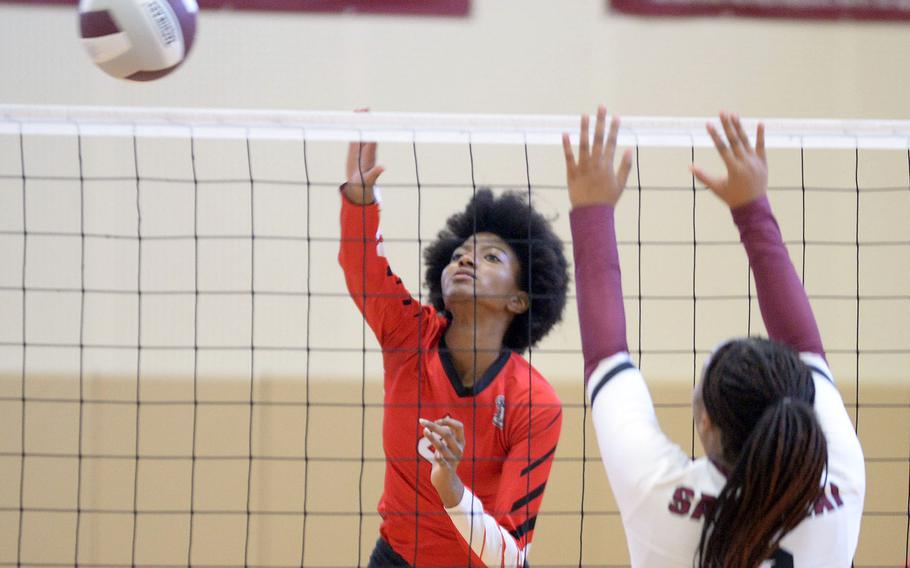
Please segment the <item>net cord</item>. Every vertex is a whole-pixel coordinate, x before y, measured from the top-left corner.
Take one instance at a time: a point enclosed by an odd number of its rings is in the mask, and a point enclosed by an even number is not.
[[[75,134],[77,124],[85,136],[189,137],[191,131],[199,138],[298,139],[300,130],[305,129],[309,140],[448,143],[560,145],[562,133],[568,133],[573,143],[577,143],[577,116],[543,115],[502,115],[302,111],[64,106],[0,105],[0,133],[15,134],[21,129],[24,134]],[[762,118],[766,128],[766,148],[910,149],[910,120],[855,120]],[[618,139],[619,146],[713,147],[713,143],[704,126],[708,121],[718,124],[716,118],[698,117],[648,117],[624,116]],[[743,124],[747,131],[753,131],[760,119],[744,117]]]

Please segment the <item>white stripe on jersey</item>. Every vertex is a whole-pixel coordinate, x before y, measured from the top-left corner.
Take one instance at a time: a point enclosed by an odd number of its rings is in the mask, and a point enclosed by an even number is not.
[[[483,504],[466,486],[461,501],[453,507],[445,509],[459,532],[472,549],[483,561],[487,566],[512,567],[519,567],[524,565],[526,556],[530,548],[530,544],[524,549],[519,548],[518,544],[512,536],[503,530],[495,518],[484,512]]]

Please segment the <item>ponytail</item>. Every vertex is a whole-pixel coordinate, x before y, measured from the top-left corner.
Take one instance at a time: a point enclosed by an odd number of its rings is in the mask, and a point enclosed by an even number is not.
[[[697,553],[697,566],[704,568],[726,568],[731,567],[756,568],[775,553],[781,539],[807,517],[819,493],[821,479],[827,465],[827,448],[825,438],[810,402],[785,396],[766,406],[756,424],[746,438],[726,482],[703,529]]]

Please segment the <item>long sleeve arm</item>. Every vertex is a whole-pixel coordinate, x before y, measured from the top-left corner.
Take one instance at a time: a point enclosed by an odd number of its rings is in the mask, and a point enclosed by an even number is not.
[[[354,204],[341,196],[341,236],[339,258],[349,293],[383,347],[403,346],[418,333],[418,321],[422,315],[422,307],[410,294],[401,281],[393,272],[384,254],[382,238],[379,223],[379,205],[375,203],[363,206]]]
[[[732,210],[733,219],[740,232],[740,237],[747,253],[755,280],[759,304],[765,325],[771,338],[786,344],[798,351],[815,353],[825,356],[819,331],[804,288],[797,275],[782,239],[780,230],[771,210],[770,203],[765,195],[747,204]]]
[[[539,510],[551,468],[561,428],[562,413],[558,399],[554,395],[553,402],[542,404],[532,417],[531,432],[527,432],[527,416],[517,419],[523,421],[524,433],[513,445],[504,464],[498,493],[492,510],[485,510],[480,500],[466,487],[461,503],[446,510],[464,540],[478,557],[488,566],[521,568],[525,563],[530,547]]]
[[[614,208],[607,204],[574,208],[570,214],[575,262],[576,287],[582,346],[585,365],[585,383],[589,380],[592,373],[601,361],[618,353],[628,351],[619,259],[614,226]]]
[[[586,392],[592,408],[592,420],[597,436],[601,457],[619,508],[626,515],[633,511],[658,481],[672,475],[689,462],[688,456],[662,433],[657,420],[652,400],[640,371],[633,364],[628,353],[619,261],[615,235],[613,209],[609,204],[573,209],[571,217],[575,258],[576,283],[586,379]]]
[[[483,562],[487,566],[520,568],[525,565],[526,551],[506,529],[500,525],[496,519],[484,510],[483,503],[466,487],[460,504],[446,510],[462,537],[470,545],[472,550]]]

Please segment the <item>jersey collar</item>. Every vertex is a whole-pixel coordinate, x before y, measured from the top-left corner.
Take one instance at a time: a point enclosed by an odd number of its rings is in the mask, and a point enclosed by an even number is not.
[[[469,397],[478,395],[490,385],[508,361],[512,352],[504,348],[500,355],[471,387],[465,387],[460,378],[456,370],[443,335],[440,339],[438,347],[438,351],[440,359],[446,374],[454,390],[459,397]]]

